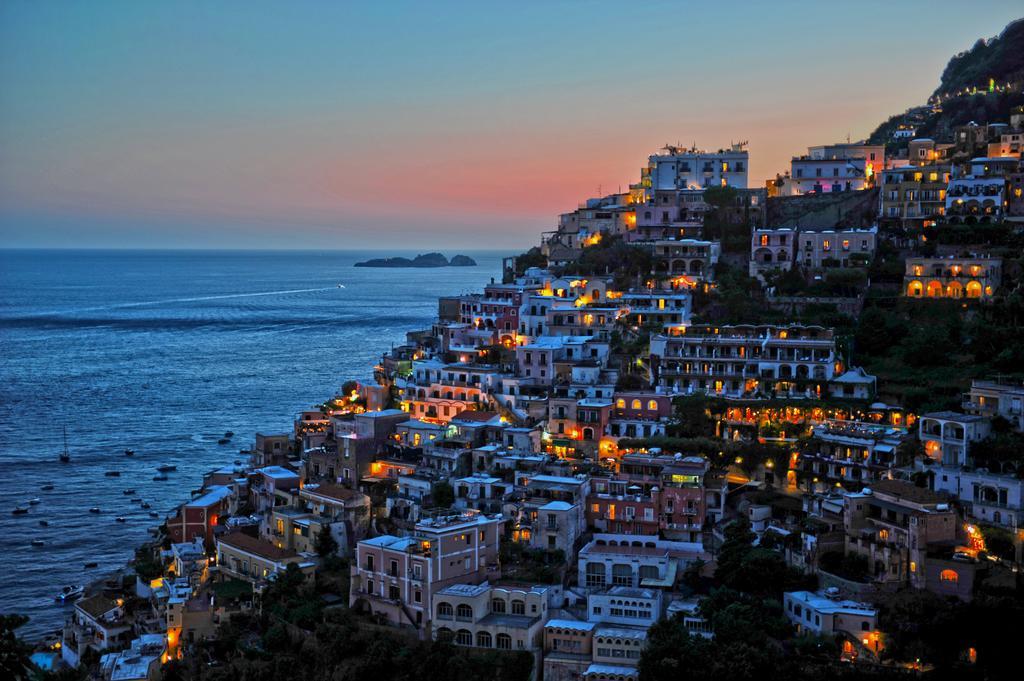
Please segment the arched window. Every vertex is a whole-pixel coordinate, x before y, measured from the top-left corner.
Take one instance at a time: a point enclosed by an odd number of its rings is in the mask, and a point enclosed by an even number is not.
[[[594,562],[589,562],[586,567],[586,586],[590,587],[597,586],[604,586],[606,582],[606,572],[604,563]]]
[[[465,629],[461,629],[456,632],[455,642],[460,645],[473,646],[473,636],[471,632]]]
[[[954,585],[958,584],[959,577],[956,571],[949,569],[945,569],[940,574],[940,582],[950,585]]]
[[[494,613],[506,613],[506,605],[505,601],[499,598],[494,598],[491,602],[491,611]]]
[[[442,641],[451,641],[453,637],[453,631],[446,627],[442,627],[437,630],[437,640]]]
[[[658,409],[658,401],[653,399],[648,401],[648,410],[653,411],[657,411]]]
[[[496,647],[499,649],[510,650],[512,647],[511,635],[500,633],[496,637]]]
[[[626,407],[626,403],[625,399],[621,398],[619,398],[616,403],[616,407],[620,409],[625,409]]]
[[[632,567],[627,564],[615,564],[612,568],[612,581],[613,585],[622,586],[633,586],[633,576]]]
[[[923,286],[920,281],[914,280],[909,283],[907,290],[907,295],[910,297],[921,297],[923,290]]]
[[[481,631],[477,633],[477,647],[490,648],[492,647],[492,638],[490,633],[486,631]]]
[[[631,408],[635,410],[640,410],[642,407],[641,401],[638,399],[633,399],[631,403]]]
[[[449,619],[453,617],[454,612],[453,608],[451,604],[447,602],[439,602],[437,606],[437,614],[439,618],[444,619]]]
[[[927,288],[927,297],[942,297],[942,291],[943,291],[941,282],[933,280],[928,283]]]
[[[463,619],[467,619],[472,620],[473,614],[472,607],[466,604],[459,604],[456,609],[456,614],[458,618]]]
[[[511,603],[511,613],[514,615],[521,615],[525,614],[525,605],[524,601],[520,600],[513,600]]]
[[[980,298],[982,294],[982,287],[980,283],[976,281],[969,281],[966,287],[966,296],[969,298]]]

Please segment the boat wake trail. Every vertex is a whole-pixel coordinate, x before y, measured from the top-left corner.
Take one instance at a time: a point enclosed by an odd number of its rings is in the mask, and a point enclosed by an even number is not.
[[[42,312],[30,316],[45,317],[77,314],[82,312],[134,308],[169,304],[243,298],[322,292],[336,290],[336,287],[321,287],[319,288],[295,289],[205,296],[125,303],[103,306],[80,308],[69,310]]]

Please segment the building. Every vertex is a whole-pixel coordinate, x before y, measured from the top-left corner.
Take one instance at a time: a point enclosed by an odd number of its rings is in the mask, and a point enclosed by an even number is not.
[[[825,493],[838,484],[850,488],[857,488],[862,485],[871,485],[876,481],[887,476],[901,463],[898,456],[900,446],[911,437],[906,430],[882,424],[834,420],[830,419],[814,426],[810,438],[800,452],[790,473],[791,482],[797,483],[800,488],[810,492]]]
[[[989,435],[991,428],[989,420],[979,416],[946,411],[929,413],[921,416],[918,422],[919,428],[918,436],[924,447],[926,455],[934,462],[947,466],[965,466],[968,462],[970,444],[983,439]]]
[[[809,147],[808,154],[792,158],[791,165],[792,192],[796,194],[819,193],[832,193],[844,191],[860,191],[873,185],[873,179],[876,173],[885,167],[884,145],[854,144],[838,144]]]
[[[947,164],[935,164],[919,166],[914,165],[887,169],[882,172],[879,216],[882,222],[906,228],[921,228],[933,225],[937,219],[946,213],[946,192],[951,176],[951,166]]]
[[[239,531],[217,538],[217,569],[220,574],[250,582],[260,587],[274,577],[286,571],[291,564],[295,564],[307,575],[311,575],[315,567],[315,561],[312,555],[301,555],[291,549],[283,549]]]
[[[700,189],[709,187],[728,186],[743,188],[748,187],[748,154],[744,143],[730,145],[730,149],[713,152],[698,150],[694,147],[689,149],[671,145],[663,147],[665,154],[650,155],[648,165],[650,186],[652,190]]]
[[[421,520],[408,538],[386,535],[359,541],[351,575],[350,606],[371,612],[390,624],[422,628],[430,621],[434,608],[434,596],[444,588],[456,584],[481,584],[500,573],[498,554],[499,535],[504,521],[500,516],[489,516],[476,511],[466,511]]]
[[[663,592],[656,589],[647,589],[619,586],[614,586],[606,590],[590,594],[587,602],[588,612],[587,619],[592,622],[614,625],[648,628],[660,619],[663,613]]]
[[[80,600],[75,604],[71,616],[62,631],[61,652],[63,661],[73,667],[78,666],[84,653],[89,649],[99,652],[120,648],[127,644],[131,633],[130,623],[126,619],[122,600],[109,598],[103,595],[97,595]]]
[[[762,278],[766,273],[774,271],[787,271],[792,268],[795,253],[797,249],[797,230],[790,227],[769,228],[765,227],[753,227],[751,241],[751,253],[749,265],[749,276]]]
[[[816,326],[793,325],[785,327],[769,325],[750,326],[746,325],[728,326],[694,325],[674,334],[651,337],[650,350],[654,379],[659,391],[671,394],[706,394],[737,398],[778,397],[817,397],[826,390],[828,382],[841,372],[841,363],[837,361],[836,346],[832,330]]]
[[[1017,531],[1024,523],[1024,481],[1012,473],[1000,473],[978,468],[943,465],[934,470],[929,469],[933,490],[946,493],[959,499],[967,516],[978,522],[1001,526]]]
[[[958,531],[958,519],[946,496],[904,481],[894,480],[879,480],[872,487],[844,496],[845,553],[860,555],[866,558],[875,584],[890,588],[906,585],[924,589],[927,585],[925,563],[932,544],[950,547],[956,543]]]
[[[905,264],[904,291],[905,297],[920,298],[989,299],[994,295],[1002,280],[1002,259],[984,256],[960,258],[951,257],[927,257],[907,258]]]
[[[800,228],[798,236],[799,247],[795,254],[795,260],[807,270],[834,267],[867,266],[873,258],[876,248],[877,226],[868,228],[834,229],[818,229]]]
[[[1017,431],[1024,431],[1024,382],[999,379],[991,380],[973,379],[970,391],[963,396],[962,405],[963,410],[969,414],[991,418],[999,416],[1009,421]]]
[[[600,591],[615,586],[672,590],[676,583],[690,563],[707,558],[701,544],[662,540],[652,536],[596,533],[591,541],[579,551],[577,560],[581,587]]]
[[[966,177],[952,180],[948,186],[945,201],[945,214],[948,221],[954,224],[961,223],[965,224],[982,223],[1001,221],[1006,208],[1005,192],[1006,188],[1006,180],[1002,177]]]
[[[876,657],[883,647],[882,636],[878,629],[878,609],[865,604],[839,598],[839,593],[798,591],[784,593],[784,613],[800,635],[832,636],[843,642],[844,653],[864,649]]]
[[[473,584],[454,584],[441,589],[434,598],[432,625],[432,634],[435,639],[452,641],[455,645],[488,649],[537,651],[543,646],[544,623],[548,620],[548,587],[534,586],[526,588],[494,586],[484,583],[479,585]]]
[[[234,490],[226,485],[216,485],[208,488],[202,494],[179,508],[176,516],[167,520],[168,533],[173,543],[191,542],[194,538],[200,538],[205,542],[212,545],[214,528],[218,525],[219,520],[229,515],[235,500]]]

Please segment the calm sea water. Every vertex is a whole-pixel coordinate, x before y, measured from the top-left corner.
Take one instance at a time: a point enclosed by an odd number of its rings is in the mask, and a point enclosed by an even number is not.
[[[404,340],[405,331],[427,327],[436,316],[438,296],[475,290],[500,273],[500,252],[467,252],[479,262],[477,267],[429,269],[353,268],[355,262],[381,253],[331,252],[196,252],[0,251],[0,611],[25,613],[32,618],[22,633],[33,637],[61,626],[66,612],[52,600],[61,585],[86,583],[124,564],[157,521],[129,499],[139,496],[163,514],[188,498],[206,470],[234,462],[240,448],[251,446],[254,433],[288,431],[297,412],[333,395],[348,378],[369,380],[381,352]],[[178,466],[167,482],[152,481],[157,466],[166,462]],[[57,463],[66,425],[73,464]],[[13,507],[40,498],[28,515],[12,516]],[[236,434],[230,446],[216,444],[227,430]],[[100,561],[99,569],[83,569],[88,561]],[[105,477],[108,470],[120,470],[120,478]],[[31,546],[35,538],[47,542],[43,548]],[[125,448],[135,449],[135,457],[124,457]],[[55,490],[40,491],[50,481]],[[102,514],[87,513],[95,505]]]

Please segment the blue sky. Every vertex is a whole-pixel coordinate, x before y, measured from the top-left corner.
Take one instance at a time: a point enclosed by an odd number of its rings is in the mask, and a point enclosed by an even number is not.
[[[887,116],[926,100],[950,55],[997,31],[1021,13],[1020,2],[958,2],[770,3],[467,3],[7,2],[0,5],[0,246],[328,248],[526,247],[583,198],[633,182],[647,155],[668,141],[716,148],[743,138],[751,143],[751,184],[760,184],[808,145],[861,137]]]

